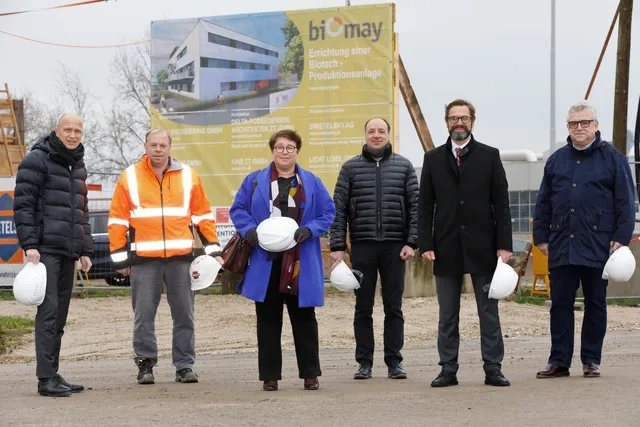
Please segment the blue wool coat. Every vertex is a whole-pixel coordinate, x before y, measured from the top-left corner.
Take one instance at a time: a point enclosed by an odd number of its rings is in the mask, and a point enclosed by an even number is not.
[[[533,229],[535,244],[549,243],[549,268],[567,265],[577,265],[598,268],[603,268],[609,256],[609,242],[614,241],[625,245],[629,244],[635,225],[634,189],[631,172],[627,159],[609,143],[602,141],[598,132],[593,145],[586,150],[580,151],[573,147],[569,137],[567,145],[553,153],[547,161],[534,212]]]
[[[335,209],[333,201],[320,179],[310,172],[296,166],[299,175],[303,185],[306,197],[306,205],[300,225],[308,227],[313,237],[300,244],[300,268],[298,301],[299,307],[324,306],[324,274],[320,242],[319,237],[328,230],[335,217]],[[267,168],[250,173],[244,180],[236,195],[230,210],[230,217],[238,233],[244,238],[249,230],[256,227],[264,220],[270,217],[270,204],[271,164]],[[267,259],[268,252],[258,246],[252,248],[249,265],[243,278],[238,286],[238,290],[246,297],[257,302],[264,302],[273,263]],[[257,178],[257,186],[250,201],[253,183]],[[252,209],[249,215],[249,203]]]

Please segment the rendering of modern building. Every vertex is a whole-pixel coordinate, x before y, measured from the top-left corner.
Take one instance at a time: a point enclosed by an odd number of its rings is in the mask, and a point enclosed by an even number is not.
[[[169,90],[194,99],[203,100],[217,98],[265,88],[278,87],[278,73],[279,53],[276,47],[203,20],[199,20],[193,29],[180,46],[176,47],[171,53],[168,64],[169,76],[168,82]]]

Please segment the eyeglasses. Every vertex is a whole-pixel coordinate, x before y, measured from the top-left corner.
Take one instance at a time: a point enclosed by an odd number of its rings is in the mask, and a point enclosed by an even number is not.
[[[583,120],[579,121],[568,121],[567,123],[569,128],[572,129],[577,129],[579,123],[582,128],[588,128],[591,124],[591,123],[597,121],[595,120]]]
[[[292,153],[296,151],[296,146],[290,145],[286,146],[277,146],[273,149],[278,153],[284,153],[285,149],[287,153]]]
[[[456,124],[460,119],[464,125],[470,123],[471,119],[471,117],[467,116],[450,116],[447,118],[450,124]]]

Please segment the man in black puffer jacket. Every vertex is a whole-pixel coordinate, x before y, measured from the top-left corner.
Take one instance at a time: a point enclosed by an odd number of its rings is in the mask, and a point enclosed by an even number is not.
[[[352,267],[362,272],[364,277],[361,287],[356,291],[354,326],[356,345],[356,360],[360,366],[353,379],[364,379],[371,378],[374,348],[374,337],[372,316],[378,271],[380,272],[383,303],[385,315],[384,330],[384,360],[388,368],[388,378],[403,379],[408,376],[401,366],[404,335],[404,320],[402,312],[402,300],[404,289],[405,261],[414,255],[414,251],[417,247],[417,220],[419,189],[415,171],[410,161],[401,155],[393,153],[389,139],[390,125],[385,119],[372,118],[365,125],[366,142],[361,154],[345,162],[341,170],[335,187],[334,198],[336,217],[330,233],[330,247],[335,266],[345,258],[347,227],[350,233]]]
[[[65,114],[60,119],[54,132],[40,139],[21,163],[18,170],[14,195],[14,218],[20,245],[26,252],[27,260],[36,264],[41,262],[46,266],[47,282],[45,299],[38,307],[35,323],[35,334],[38,386],[38,393],[45,396],[65,396],[85,390],[83,386],[68,383],[58,373],[60,346],[68,311],[73,286],[76,260],[80,259],[83,272],[90,270],[93,244],[88,217],[88,206],[86,181],[87,173],[83,160],[84,148],[81,143],[83,132],[83,121],[75,115]]]

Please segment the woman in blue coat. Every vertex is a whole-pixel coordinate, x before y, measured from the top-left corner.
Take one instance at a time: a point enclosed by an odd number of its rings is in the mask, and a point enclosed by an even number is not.
[[[294,130],[281,130],[270,137],[269,145],[274,161],[264,169],[253,172],[246,177],[236,195],[230,211],[230,217],[238,233],[253,246],[248,267],[244,276],[238,287],[242,295],[256,302],[258,348],[259,358],[259,376],[265,391],[277,391],[282,369],[281,337],[283,317],[283,303],[286,303],[293,331],[299,374],[299,378],[304,379],[304,390],[316,390],[320,387],[316,377],[320,376],[318,327],[314,307],[324,305],[324,274],[319,237],[328,230],[335,217],[335,208],[331,197],[318,177],[298,166],[296,162],[302,143],[300,136]],[[299,227],[294,236],[298,244],[293,248],[281,253],[267,252],[258,245],[257,226],[266,218],[286,215],[297,221]]]

